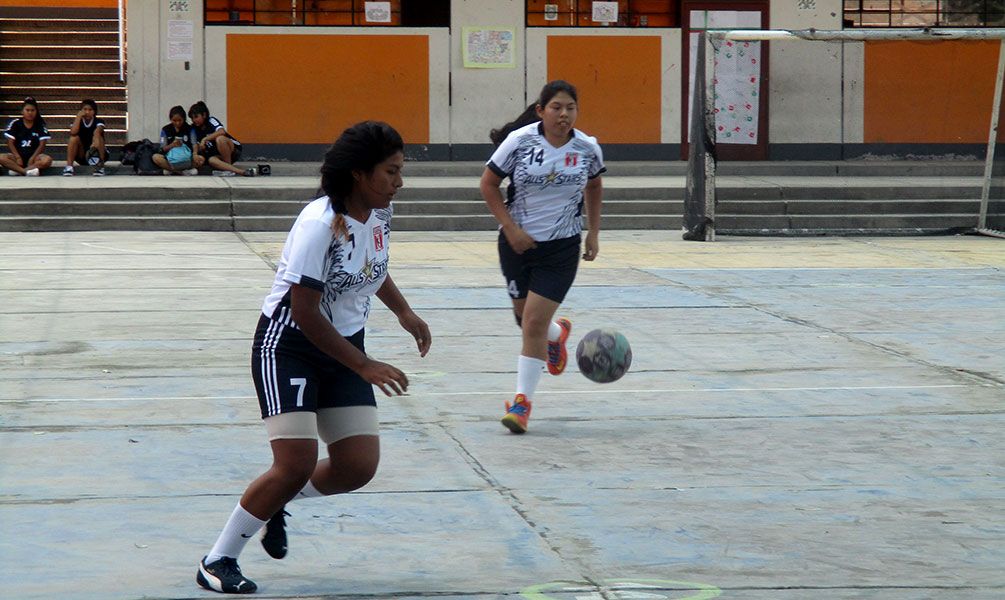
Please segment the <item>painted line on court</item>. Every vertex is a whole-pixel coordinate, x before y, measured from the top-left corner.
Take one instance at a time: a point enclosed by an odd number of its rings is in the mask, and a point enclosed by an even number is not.
[[[186,258],[197,258],[227,260],[234,260],[257,261],[258,257],[253,257],[246,254],[217,255],[195,254],[180,254],[168,252],[158,252],[120,248],[85,242],[82,242],[81,245],[96,249],[107,250],[127,254]]]
[[[975,387],[962,384],[946,384],[944,385],[897,386],[845,386],[823,387],[779,387],[757,388],[685,388],[612,390],[618,394],[670,393],[721,392],[755,392],[766,391],[770,392],[803,391],[841,391],[874,390],[923,389],[933,389]],[[412,397],[426,397],[510,394],[512,390],[496,391],[447,392],[432,394],[408,394]],[[537,395],[611,394],[612,389],[600,389],[596,390],[558,390],[540,391]],[[994,387],[988,385],[979,387]]]
[[[996,387],[991,385],[942,384],[937,385],[871,386],[796,387],[738,388],[678,388],[613,390],[619,394],[688,393],[779,392],[830,391],[899,390],[964,388],[971,387]],[[256,396],[221,396],[117,397],[0,399],[0,403],[45,402],[161,401],[194,401],[245,400],[256,399]],[[490,396],[509,394],[512,390],[445,392],[430,394],[404,394],[409,398],[418,398],[452,396]],[[539,395],[560,395],[611,394],[611,388],[588,390],[562,390],[539,392]]]
[[[628,600],[657,600],[661,599],[670,600],[672,592],[675,600],[709,600],[721,596],[722,592],[719,588],[708,584],[682,581],[654,579],[606,579],[598,581],[595,585],[576,582],[555,582],[532,586],[521,590],[520,595],[529,600],[555,600],[571,596],[577,600],[601,600],[605,599]],[[687,596],[676,596],[677,591],[698,592]],[[562,594],[554,597],[548,593]]]

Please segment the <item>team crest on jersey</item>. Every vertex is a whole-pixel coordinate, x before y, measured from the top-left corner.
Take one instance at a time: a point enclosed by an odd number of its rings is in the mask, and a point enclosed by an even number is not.
[[[573,167],[578,166],[578,152],[570,152],[565,154],[565,167]]]
[[[380,251],[384,250],[384,241],[382,227],[380,226],[376,226],[372,230],[374,241],[375,250]]]

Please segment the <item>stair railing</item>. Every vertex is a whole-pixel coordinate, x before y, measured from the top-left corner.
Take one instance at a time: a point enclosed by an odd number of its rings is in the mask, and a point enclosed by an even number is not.
[[[124,0],[118,0],[118,38],[119,60],[119,82],[125,82],[125,13]]]

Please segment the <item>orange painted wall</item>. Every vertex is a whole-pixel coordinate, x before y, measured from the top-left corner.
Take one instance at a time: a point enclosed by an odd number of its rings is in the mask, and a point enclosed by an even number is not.
[[[864,119],[864,142],[869,143],[985,143],[987,139],[998,54],[998,41],[972,42],[943,41],[936,43],[902,42],[866,42],[865,49]]]
[[[0,0],[0,6],[7,7],[56,8],[118,8],[118,0],[10,0]]]
[[[331,143],[344,128],[360,120],[373,119],[386,121],[398,130],[408,144],[429,143],[429,44],[427,35],[308,35],[228,34],[227,42],[227,127],[244,143]]]
[[[549,36],[547,44],[548,80],[564,79],[576,86],[579,94],[580,114],[575,126],[596,137],[602,143],[660,143],[661,124],[661,39],[655,36]],[[540,90],[530,90],[530,94],[535,94]]]

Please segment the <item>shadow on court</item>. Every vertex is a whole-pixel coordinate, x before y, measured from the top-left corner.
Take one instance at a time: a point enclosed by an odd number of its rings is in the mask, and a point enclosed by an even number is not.
[[[283,561],[270,560],[254,539],[240,558],[244,573],[260,585],[260,598],[421,598],[704,599],[1001,598],[1005,593],[1005,243],[989,238],[724,239],[714,244],[684,243],[677,232],[605,232],[597,263],[584,265],[561,313],[573,319],[572,344],[593,327],[616,327],[633,343],[632,371],[617,384],[595,385],[574,370],[541,381],[528,434],[514,437],[497,422],[513,389],[519,341],[489,233],[395,234],[390,272],[434,335],[432,352],[423,360],[391,314],[376,303],[367,334],[368,352],[405,370],[412,380],[409,396],[381,400],[382,464],[374,482],[358,493],[290,504],[290,554]],[[194,581],[197,560],[209,549],[242,490],[271,460],[249,373],[251,337],[285,234],[80,232],[0,234],[0,597],[15,599],[210,598]]]

